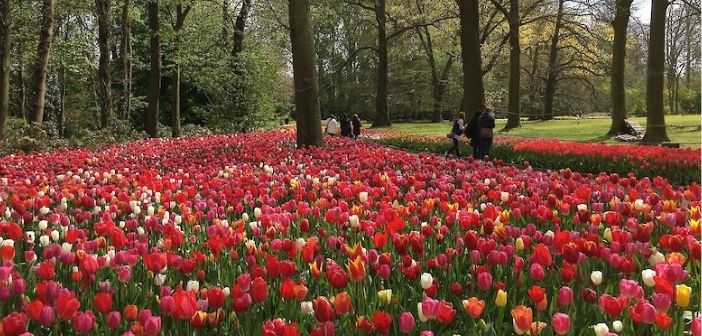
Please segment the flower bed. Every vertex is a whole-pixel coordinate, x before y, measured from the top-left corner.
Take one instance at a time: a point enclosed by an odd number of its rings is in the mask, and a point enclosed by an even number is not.
[[[700,181],[700,149],[671,148],[656,146],[625,145],[567,142],[547,139],[531,139],[503,136],[497,136],[491,153],[492,157],[513,164],[523,164],[526,160],[532,167],[555,170],[568,168],[584,173],[597,173],[601,172],[616,173],[626,176],[631,172],[640,177],[649,176],[649,177],[660,176],[668,179],[671,183],[681,185]],[[387,145],[391,145],[411,150],[428,151],[441,154],[450,146],[445,138],[434,136],[420,136],[400,134],[392,132],[371,130],[368,139]],[[463,149],[470,148],[467,144],[463,144]]]
[[[295,149],[290,131],[237,135],[148,140],[110,147],[100,151],[75,150],[0,158],[0,315],[3,335],[53,334],[134,335],[368,335],[502,335],[526,333],[548,335],[680,335],[688,331],[700,333],[700,189],[697,184],[675,188],[662,179],[640,179],[603,174],[590,177],[566,170],[552,173],[480,161],[446,159],[437,155],[411,153],[347,139],[329,138],[325,149]]]

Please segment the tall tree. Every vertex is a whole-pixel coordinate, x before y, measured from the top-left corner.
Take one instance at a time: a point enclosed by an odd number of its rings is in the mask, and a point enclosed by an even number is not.
[[[454,55],[449,54],[442,70],[438,69],[436,58],[434,54],[434,44],[429,26],[424,26],[416,28],[421,43],[426,55],[430,70],[432,93],[432,105],[431,122],[440,122],[443,118],[442,113],[443,109],[442,104],[452,66],[454,61]],[[426,15],[424,8],[421,1],[417,0],[416,4],[419,11],[420,15]]]
[[[390,122],[389,113],[387,105],[388,87],[388,56],[387,43],[386,20],[386,0],[375,0],[374,11],[378,33],[377,39],[378,43],[377,50],[378,61],[377,68],[377,84],[375,113],[376,113],[372,126],[375,127],[389,126]]]
[[[463,92],[462,107],[466,115],[467,120],[470,120],[474,114],[482,110],[485,105],[485,97],[482,74],[481,56],[479,34],[479,0],[456,0],[458,4],[459,10],[461,33],[461,42],[463,78]]]
[[[627,116],[625,96],[624,77],[626,50],[627,29],[631,11],[631,7],[633,0],[616,0],[616,10],[613,23],[614,33],[612,60],[611,87],[612,110],[611,114],[612,122],[608,135],[616,135],[624,132],[624,122]]]
[[[112,24],[111,15],[111,0],[95,0],[97,21],[98,23],[98,43],[100,54],[99,58],[98,77],[98,92],[100,99],[100,128],[104,128],[109,125],[112,114],[111,74],[111,69],[110,50],[112,46],[111,39]]]
[[[180,2],[176,6],[176,20],[173,24],[173,28],[175,36],[175,44],[176,54],[173,72],[172,97],[172,112],[171,119],[172,137],[179,137],[181,134],[181,126],[180,121],[181,117],[180,104],[181,68],[179,51],[180,53],[180,33],[184,25],[187,16],[192,7],[189,5],[183,6]]]
[[[53,28],[54,22],[53,18],[54,12],[54,0],[43,0],[42,5],[40,36],[37,51],[32,86],[33,101],[32,102],[32,111],[29,119],[29,123],[40,124],[43,122],[46,94],[46,81],[49,58],[54,29]]]
[[[150,81],[148,95],[148,104],[145,123],[145,131],[153,138],[158,137],[159,105],[159,100],[161,84],[161,57],[159,12],[159,0],[148,0],[147,4],[148,18],[148,23],[150,31]]]
[[[0,0],[0,140],[4,139],[5,135],[6,119],[8,115],[9,105],[9,84],[10,80],[11,32],[12,0]]]
[[[646,143],[654,144],[669,141],[666,129],[664,111],[663,95],[664,83],[665,45],[665,25],[667,8],[669,4],[668,0],[652,0],[650,28],[648,51],[646,97],[647,119],[646,132],[642,141]]]
[[[558,6],[553,34],[551,40],[550,51],[548,65],[548,74],[545,86],[544,97],[544,112],[542,118],[544,120],[549,120],[553,119],[553,106],[557,83],[558,81],[558,52],[559,50],[558,45],[560,38],[560,31],[562,26],[563,14],[565,0],[558,0]]]
[[[120,53],[122,65],[123,78],[122,79],[122,111],[121,118],[127,120],[131,111],[131,89],[132,85],[131,81],[132,73],[131,33],[131,26],[129,13],[130,5],[130,0],[124,0],[122,8],[121,19],[121,30]]]
[[[308,0],[289,0],[288,4],[290,35],[292,50],[295,97],[295,105],[297,136],[297,147],[316,146],[323,146],[324,142],[322,134],[318,83],[317,78],[313,27],[311,20]]]
[[[243,0],[241,7],[235,21],[234,28],[232,51],[231,50],[232,64],[236,70],[238,68],[238,62],[239,64],[238,56],[243,49],[243,42],[247,20],[251,5],[252,0]]]
[[[521,69],[521,57],[520,32],[521,21],[519,0],[509,0],[509,9],[505,8],[499,0],[491,0],[498,10],[507,18],[509,30],[510,58],[510,72],[508,90],[508,120],[505,129],[515,128],[520,126],[521,105],[520,106],[521,89],[520,85]]]

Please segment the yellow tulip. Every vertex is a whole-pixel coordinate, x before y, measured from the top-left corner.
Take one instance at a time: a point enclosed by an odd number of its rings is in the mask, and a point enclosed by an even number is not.
[[[506,306],[507,302],[507,292],[501,289],[499,290],[498,290],[495,301],[495,303],[498,307],[502,307]]]
[[[378,297],[379,301],[383,303],[384,304],[388,304],[391,302],[392,296],[392,291],[391,289],[387,289],[385,290],[381,290],[377,292]]]
[[[689,305],[690,297],[692,292],[692,288],[684,284],[680,284],[676,286],[676,302],[678,306],[683,307],[683,308],[688,306]]]
[[[516,239],[515,243],[515,247],[517,251],[522,251],[524,248],[524,243],[522,238],[520,237]]]

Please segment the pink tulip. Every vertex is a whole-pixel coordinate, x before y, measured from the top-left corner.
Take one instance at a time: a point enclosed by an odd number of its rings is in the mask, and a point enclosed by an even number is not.
[[[53,324],[55,319],[55,317],[54,308],[50,306],[44,305],[46,306],[43,306],[39,315],[38,322],[43,326],[49,326]]]
[[[536,263],[532,263],[530,267],[530,277],[535,280],[538,281],[543,280],[545,277],[545,273],[543,268],[540,264]]]
[[[420,333],[420,336],[434,336],[434,333],[431,331],[429,331],[425,330]]]
[[[415,320],[413,316],[410,312],[404,312],[400,315],[399,320],[399,324],[400,332],[405,333],[403,334],[408,334],[413,332],[415,324]]]
[[[121,322],[121,316],[120,312],[116,311],[113,311],[107,314],[107,324],[109,328],[114,329],[118,328]]]
[[[439,301],[428,297],[425,297],[421,304],[422,312],[424,316],[425,316],[429,319],[435,319],[437,315],[439,307]]]
[[[176,308],[175,306],[175,302],[172,296],[165,296],[160,299],[159,306],[159,310],[161,314],[165,316],[169,316],[173,314],[174,313]]]
[[[574,296],[573,292],[571,288],[567,286],[564,286],[559,289],[557,297],[557,301],[559,306],[561,307],[565,307],[573,303]]]
[[[702,335],[702,317],[698,316],[692,320],[690,329],[691,333],[692,336],[698,336]]]
[[[643,289],[635,280],[622,279],[619,284],[620,294],[629,299],[638,298],[642,298],[644,293],[643,294]]]
[[[555,313],[552,317],[552,325],[555,332],[559,335],[564,335],[568,333],[570,329],[570,319],[569,315],[561,313]]]
[[[653,293],[651,300],[653,305],[656,309],[658,311],[664,312],[668,311],[672,304],[672,299],[669,295],[660,293]]]
[[[492,287],[492,275],[488,272],[482,272],[478,274],[477,279],[477,283],[478,287],[481,291],[485,291]]]
[[[73,327],[75,331],[79,334],[88,334],[92,329],[95,321],[95,317],[91,311],[84,312],[79,312],[73,317],[72,322]]]
[[[153,336],[158,335],[161,331],[161,317],[157,316],[151,316],[147,318],[146,318],[143,324],[144,328],[144,331],[147,336]]]
[[[122,283],[127,283],[131,277],[131,269],[127,266],[123,267],[121,267],[118,272],[118,280]]]

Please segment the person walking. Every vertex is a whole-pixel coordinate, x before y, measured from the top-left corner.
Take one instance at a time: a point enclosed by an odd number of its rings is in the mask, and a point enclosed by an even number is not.
[[[361,132],[361,121],[360,117],[356,114],[355,113],[352,119],[352,129],[354,139],[356,139],[360,136]]]
[[[352,133],[352,129],[351,122],[348,117],[344,114],[343,114],[340,120],[340,124],[341,134],[342,137],[350,137]]]
[[[478,123],[480,127],[479,140],[479,158],[483,158],[489,155],[491,147],[493,142],[493,138],[495,125],[495,117],[494,113],[490,107],[486,107],[480,116]]]
[[[330,115],[329,119],[327,120],[327,124],[325,129],[325,133],[331,135],[336,136],[339,132],[339,126],[337,121],[334,115]]]
[[[465,115],[463,112],[459,112],[454,120],[451,132],[447,134],[447,138],[448,137],[452,139],[453,145],[445,154],[446,158],[453,152],[455,152],[457,157],[460,156],[460,151],[459,146],[460,142],[459,140],[461,136],[464,132],[464,121]]]
[[[479,135],[480,131],[479,120],[482,110],[476,112],[468,123],[465,128],[465,136],[469,139],[469,143],[472,148],[472,156],[476,159],[480,159],[479,152]]]

